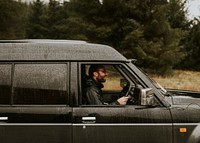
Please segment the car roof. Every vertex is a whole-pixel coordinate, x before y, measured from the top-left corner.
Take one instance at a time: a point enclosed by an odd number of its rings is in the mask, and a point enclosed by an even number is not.
[[[50,61],[55,60],[76,61],[129,61],[117,51],[113,48],[109,46],[100,44],[95,44],[89,43],[85,41],[69,40],[54,40],[42,39],[38,40],[31,39],[27,40],[0,40],[0,61]]]

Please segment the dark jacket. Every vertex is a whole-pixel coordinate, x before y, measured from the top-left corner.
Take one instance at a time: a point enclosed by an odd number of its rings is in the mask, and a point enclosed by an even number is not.
[[[100,90],[104,87],[103,84],[100,83],[96,81],[91,78],[87,78],[83,83],[83,100],[85,104],[90,105],[106,105],[109,103],[105,103],[103,98],[102,95],[102,90]],[[117,100],[116,102],[110,104],[118,104]]]

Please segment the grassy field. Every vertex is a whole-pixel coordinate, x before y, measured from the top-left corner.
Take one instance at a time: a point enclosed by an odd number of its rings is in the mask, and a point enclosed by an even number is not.
[[[179,70],[175,70],[172,76],[164,77],[159,76],[155,75],[148,75],[162,86],[167,89],[179,89],[184,90],[199,91],[200,93],[200,72],[184,71]],[[104,82],[105,88],[104,86],[103,90],[122,90],[121,86],[120,85],[120,78],[122,77],[118,77],[109,75],[107,80],[105,84]]]
[[[172,76],[167,77],[163,77],[152,75],[151,78],[158,82],[161,85],[165,88],[174,89],[190,90],[195,91],[200,91],[200,72],[185,71],[177,70],[176,70]]]

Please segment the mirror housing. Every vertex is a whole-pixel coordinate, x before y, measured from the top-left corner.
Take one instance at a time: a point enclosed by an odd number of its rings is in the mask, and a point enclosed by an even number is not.
[[[153,97],[154,92],[152,88],[147,88],[143,89],[140,89],[140,93],[141,105],[150,105],[154,104],[154,95]]]

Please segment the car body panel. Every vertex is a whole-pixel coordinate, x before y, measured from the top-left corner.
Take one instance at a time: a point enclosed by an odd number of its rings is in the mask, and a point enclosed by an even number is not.
[[[18,41],[12,40],[14,41],[0,41],[0,60],[5,61],[50,61],[54,60],[58,61],[62,60],[69,61],[106,61],[104,60],[111,61],[128,61],[127,59],[120,54],[114,49],[108,46],[103,45],[99,44],[92,44],[85,42],[82,41],[76,42],[61,40],[24,40]]]
[[[27,142],[32,143],[42,143],[46,142],[51,143],[66,143],[72,140],[72,127],[71,122],[72,112],[72,108],[70,107],[54,107],[48,106],[50,107],[26,106],[21,106],[16,107],[15,106],[11,107],[0,107],[0,133],[1,131],[0,138],[2,143],[10,143],[14,141],[17,143],[23,143]]]
[[[199,99],[197,99],[199,93],[183,92],[180,91],[172,92],[175,96],[165,96],[144,73],[131,62],[111,47],[99,44],[93,44],[83,41],[61,40],[47,40],[0,40],[0,65],[5,65],[0,70],[6,68],[12,76],[8,77],[6,76],[1,78],[4,84],[0,84],[2,93],[6,94],[0,98],[6,102],[0,102],[0,139],[2,143],[48,143],[108,143],[112,142],[119,143],[125,142],[128,143],[137,142],[144,143],[148,142],[153,143],[200,143],[200,108]],[[157,102],[156,106],[132,105],[121,106],[117,105],[108,105],[96,106],[82,105],[81,80],[81,68],[80,63],[95,64],[122,64],[129,74],[126,76],[132,81],[133,76],[145,88],[151,88],[154,92],[154,96]],[[66,80],[67,92],[63,92],[69,101],[61,105],[42,105],[14,104],[13,99],[15,77],[14,79],[15,69],[17,64],[42,64],[58,64],[62,63],[67,65],[66,68],[69,69],[67,76],[68,82]],[[105,96],[114,93],[116,97],[119,92],[114,92],[111,90],[106,92]],[[51,79],[51,75],[46,77]],[[21,93],[26,90],[20,90]]]
[[[148,141],[151,142],[158,143],[162,142],[163,143],[172,143],[172,126],[170,112],[165,108],[156,108],[152,109],[150,108],[138,107],[134,108],[133,106],[120,107],[111,107],[113,106],[108,107],[104,106],[100,107],[89,107],[79,107],[73,109],[73,122],[74,120],[73,127],[73,132],[74,136],[78,136],[78,138],[74,138],[74,143],[89,142],[94,142],[99,143],[103,142],[107,143],[111,142],[120,143],[124,141],[130,143],[134,141],[144,143]],[[84,120],[83,116],[84,117],[96,117],[92,120]],[[160,134],[160,136],[157,135]]]

